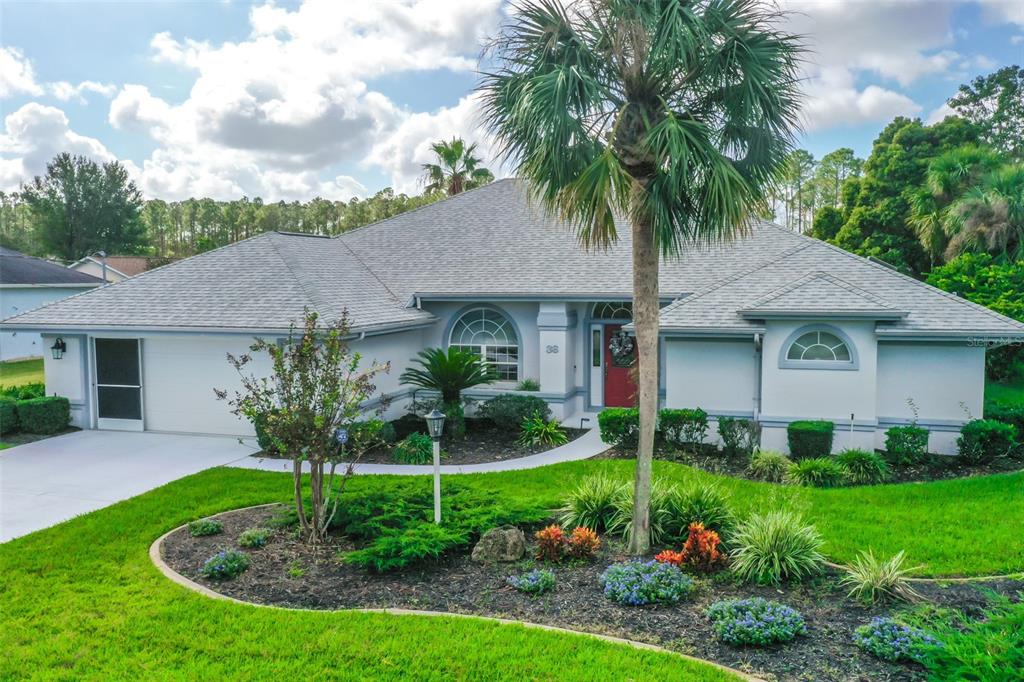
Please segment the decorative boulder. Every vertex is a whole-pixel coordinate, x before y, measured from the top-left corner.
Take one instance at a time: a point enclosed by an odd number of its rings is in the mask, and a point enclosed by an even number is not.
[[[524,534],[520,529],[513,526],[502,526],[490,530],[485,533],[474,547],[471,557],[473,561],[484,563],[517,561],[525,555],[526,543]]]

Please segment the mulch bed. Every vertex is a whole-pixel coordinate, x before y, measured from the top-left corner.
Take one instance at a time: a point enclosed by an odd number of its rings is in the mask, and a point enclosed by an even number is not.
[[[866,608],[845,598],[834,576],[824,576],[807,584],[775,588],[736,584],[726,572],[700,579],[698,592],[690,600],[673,606],[625,607],[604,598],[597,576],[610,564],[625,558],[617,542],[603,548],[594,562],[553,566],[558,580],[554,592],[534,598],[506,586],[506,578],[538,566],[529,558],[513,564],[478,565],[462,553],[414,570],[378,575],[345,565],[337,556],[351,547],[343,538],[334,538],[333,544],[314,549],[301,544],[289,530],[277,530],[263,549],[245,550],[252,560],[250,568],[234,580],[218,583],[199,577],[198,570],[204,560],[223,548],[237,547],[236,538],[245,529],[266,525],[275,512],[274,507],[222,513],[223,534],[193,539],[185,529],[170,534],[160,549],[165,562],[179,573],[225,595],[255,603],[310,609],[379,608],[392,607],[511,618],[652,643],[771,679],[784,680],[923,680],[923,670],[917,666],[881,662],[852,645],[853,629],[888,611],[883,607]],[[766,648],[735,647],[718,642],[703,612],[714,600],[760,596],[782,602],[802,612],[810,632],[793,643]],[[1024,587],[1024,582],[998,581],[981,584],[914,585],[931,602],[977,614],[985,603],[982,588],[1012,595]]]
[[[446,437],[442,439],[442,455],[441,464],[446,465],[460,465],[497,462],[523,457],[551,450],[551,446],[525,447],[517,444],[518,432],[511,432],[497,428],[491,422],[478,419],[466,419],[466,438],[456,440]],[[393,454],[394,445],[388,445],[370,450],[359,459],[359,463],[388,464],[397,464]],[[398,437],[402,438],[416,430],[425,433],[425,425],[421,419],[413,421],[404,419],[395,422]],[[587,431],[573,428],[562,428],[570,442],[581,436]],[[260,451],[251,456],[259,458],[278,458]]]
[[[892,477],[887,483],[923,482],[1015,472],[1024,468],[1024,460],[1011,458],[1002,458],[988,464],[978,465],[965,464],[956,456],[932,455],[926,463],[907,466],[891,465]],[[748,457],[744,455],[728,455],[709,446],[701,452],[691,452],[660,447],[655,450],[655,458],[685,464],[711,473],[752,480],[747,471]],[[596,456],[595,459],[635,459],[636,451],[616,446]]]

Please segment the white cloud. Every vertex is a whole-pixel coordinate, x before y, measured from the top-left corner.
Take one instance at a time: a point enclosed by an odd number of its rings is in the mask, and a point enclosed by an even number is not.
[[[803,112],[805,127],[809,132],[838,126],[887,121],[898,115],[917,115],[922,108],[906,95],[875,85],[869,85],[860,90],[856,87],[850,70],[834,67],[822,70],[805,88],[807,97]]]
[[[1024,27],[1024,4],[1018,0],[977,0],[982,7],[984,13],[989,20],[995,23],[1010,23]]]
[[[943,104],[931,111],[926,118],[926,123],[930,125],[940,122],[948,116],[953,116],[957,113],[946,103]]]
[[[16,189],[20,183],[45,172],[46,165],[53,157],[62,152],[85,155],[97,161],[112,161],[116,158],[99,140],[77,134],[70,127],[69,120],[63,111],[57,108],[29,102],[5,117],[4,131],[0,136],[0,154],[8,155],[0,161],[0,188],[8,191]],[[126,164],[130,171],[134,171],[133,164]]]
[[[1024,44],[1024,35],[1015,35],[1010,37],[1010,41],[1012,45],[1020,45]]]
[[[12,47],[0,47],[0,98],[7,97],[17,93],[22,93],[37,96],[43,94],[43,88],[36,83],[33,67],[31,63],[19,49]]]
[[[112,84],[106,84],[94,81],[88,80],[75,85],[66,81],[60,81],[47,84],[47,89],[53,96],[62,101],[69,101],[74,99],[82,103],[86,102],[85,93],[92,93],[98,94],[104,97],[111,97],[117,91],[117,87]]]

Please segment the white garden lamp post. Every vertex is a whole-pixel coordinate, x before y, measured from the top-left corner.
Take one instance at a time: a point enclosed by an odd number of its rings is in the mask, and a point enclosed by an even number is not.
[[[445,414],[436,408],[425,416],[429,434],[433,442],[433,467],[434,503],[434,524],[441,524],[440,479],[440,441],[444,426]]]

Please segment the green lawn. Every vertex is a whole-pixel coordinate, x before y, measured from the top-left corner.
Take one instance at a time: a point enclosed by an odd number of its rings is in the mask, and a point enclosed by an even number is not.
[[[458,619],[423,619],[375,614],[286,612],[212,601],[169,582],[153,568],[146,554],[152,539],[187,520],[241,506],[289,499],[290,476],[217,468],[170,484],[157,490],[0,546],[0,679],[34,675],[41,678],[98,679],[153,677],[160,679],[267,678],[396,679],[407,675],[422,679],[725,679],[722,674],[664,654],[636,651],[588,639]],[[1024,570],[1024,473],[931,483],[828,490],[802,489],[714,477],[680,465],[658,462],[655,473],[680,482],[715,479],[728,490],[740,512],[788,504],[800,510],[823,532],[829,557],[844,562],[865,547],[887,555],[905,548],[912,563],[926,563],[925,574],[945,575],[1001,573]],[[571,481],[598,470],[627,478],[633,464],[625,461],[593,461],[562,464],[528,471],[460,477],[460,481],[503,495],[529,496],[553,507]],[[394,477],[358,477],[350,483],[355,490],[391,485]]]
[[[44,383],[43,360],[40,358],[27,360],[0,362],[0,386],[18,386],[31,383]]]
[[[990,382],[986,384],[985,394],[986,402],[994,402],[1006,404],[1011,404],[1024,405],[1024,380],[1019,380],[1014,382],[1000,383],[994,383]]]

